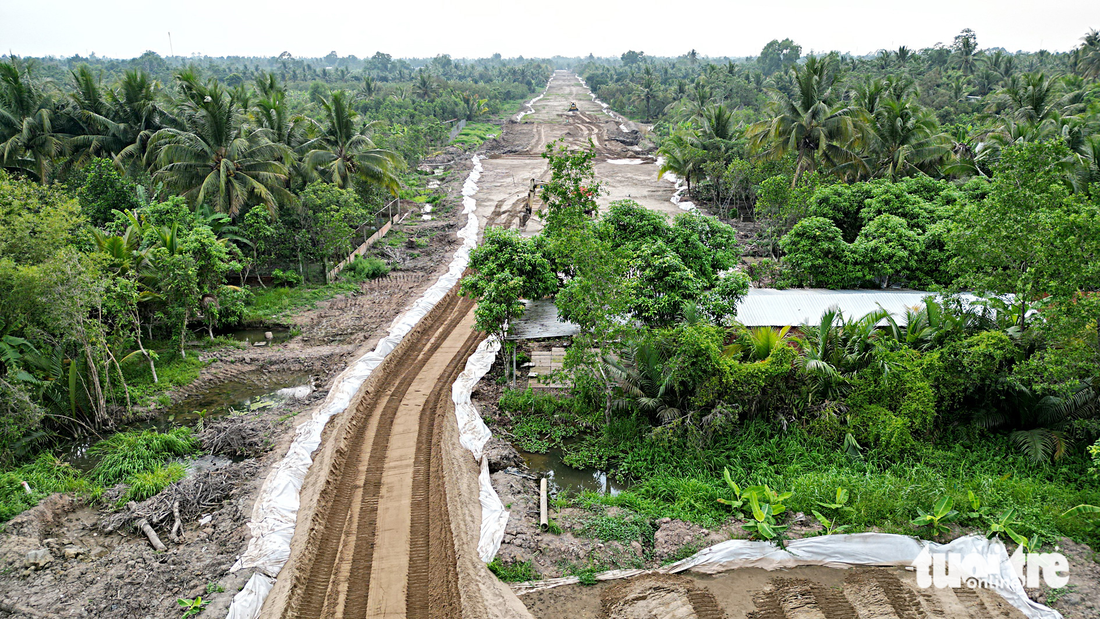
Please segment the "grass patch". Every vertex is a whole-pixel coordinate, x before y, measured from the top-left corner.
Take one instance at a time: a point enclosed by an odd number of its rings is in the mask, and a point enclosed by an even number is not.
[[[145,343],[148,349],[156,351],[157,356],[156,363],[158,382],[153,383],[152,374],[144,358],[137,358],[124,365],[124,372],[131,399],[135,406],[143,406],[157,400],[159,396],[173,389],[185,386],[195,381],[203,368],[210,364],[213,360],[202,361],[194,351],[206,350],[228,346],[242,346],[241,342],[225,337],[217,337],[212,340],[205,336],[188,343],[187,349],[190,354],[185,357],[180,354],[177,341],[158,341]],[[120,402],[124,396],[120,387],[114,387],[114,398]]]
[[[91,485],[76,469],[49,453],[42,453],[32,462],[0,473],[0,522],[5,522],[22,512],[32,507],[45,497],[55,492],[83,492],[91,490]],[[24,487],[23,482],[30,488],[30,492]]]
[[[116,507],[120,507],[130,501],[140,502],[152,497],[159,493],[170,485],[184,478],[186,474],[186,468],[180,462],[172,462],[162,465],[158,465],[154,468],[142,471],[129,476],[126,480],[130,487],[126,494],[116,503]]]
[[[136,430],[119,433],[95,444],[89,450],[89,454],[101,458],[89,473],[89,477],[99,485],[111,486],[135,475],[155,470],[168,460],[197,453],[199,446],[198,440],[188,427],[179,427],[164,433],[148,430]]]
[[[313,286],[307,285],[290,288],[283,287],[253,288],[253,299],[251,305],[245,309],[244,322],[276,322],[291,313],[312,308],[315,303],[328,299],[338,294],[358,291],[358,286],[351,282],[335,282],[330,284]]]
[[[541,578],[535,569],[531,561],[504,563],[498,557],[488,564],[488,568],[503,582],[525,582],[537,580]]]
[[[1071,455],[1056,464],[1037,466],[1018,454],[1005,438],[944,437],[940,447],[926,447],[921,455],[894,462],[872,455],[854,460],[836,446],[796,428],[784,432],[771,424],[753,423],[702,446],[694,441],[651,438],[645,424],[630,420],[618,420],[600,443],[616,474],[637,480],[632,489],[611,497],[588,492],[576,498],[573,504],[621,506],[649,518],[672,517],[714,528],[730,516],[729,508],[716,501],[729,493],[721,479],[722,467],[729,467],[732,477],[742,485],[764,484],[795,492],[786,504],[789,511],[809,513],[821,501],[831,501],[838,486],[849,489],[854,513],[845,520],[860,529],[907,534],[924,534],[911,525],[911,520],[942,496],[952,496],[958,509],[967,504],[967,490],[972,490],[994,513],[1014,506],[1019,512],[1020,532],[1040,535],[1047,543],[1060,534],[1100,547],[1100,532],[1086,519],[1058,518],[1066,510],[1081,503],[1100,504],[1100,489],[1082,475],[1088,466],[1083,456]]]
[[[466,148],[475,148],[488,139],[500,135],[501,127],[488,123],[474,122],[470,122],[459,132],[451,143]]]
[[[198,441],[188,428],[178,428],[166,433],[161,433],[149,430],[124,432],[113,435],[89,448],[89,454],[102,456],[100,462],[90,471],[83,473],[50,453],[42,453],[32,462],[0,472],[0,522],[4,522],[35,505],[48,495],[59,492],[81,494],[94,503],[99,501],[105,489],[123,481],[130,488],[116,506],[122,505],[131,500],[140,501],[152,497],[170,484],[183,478],[186,470],[181,463],[171,461],[197,453]]]
[[[600,515],[586,522],[580,531],[581,535],[606,542],[615,541],[627,544],[636,541],[640,542],[643,546],[652,546],[656,529],[652,521],[643,517],[632,515],[618,516]]]

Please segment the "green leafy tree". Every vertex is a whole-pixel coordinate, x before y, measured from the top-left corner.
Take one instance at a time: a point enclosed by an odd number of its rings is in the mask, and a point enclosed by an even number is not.
[[[300,196],[299,222],[308,239],[308,246],[311,256],[321,260],[327,273],[329,264],[340,261],[348,256],[353,248],[354,233],[357,228],[370,218],[371,214],[363,205],[358,196],[353,192],[322,182],[315,182],[307,186]]]
[[[477,329],[503,339],[508,322],[522,315],[525,307],[521,299],[540,299],[553,294],[558,289],[558,281],[537,240],[521,237],[517,231],[496,227],[488,227],[481,244],[471,252],[469,268],[475,271],[462,279],[460,294],[479,300],[475,316]]]
[[[862,272],[878,281],[883,288],[888,287],[892,278],[910,275],[919,259],[922,248],[921,241],[917,234],[910,229],[904,220],[893,215],[885,214],[875,218],[863,228],[851,248],[856,258],[862,265]]]
[[[113,211],[133,211],[141,206],[134,183],[121,175],[109,159],[96,158],[84,169],[84,178],[77,195],[86,218],[91,225],[101,227],[108,222],[114,220]]]
[[[796,224],[779,243],[785,255],[783,261],[791,270],[796,281],[802,285],[836,288],[844,288],[861,279],[862,275],[852,270],[854,263],[852,249],[849,244],[845,243],[840,230],[829,220],[822,217],[807,217]]]
[[[757,62],[765,75],[770,75],[779,71],[787,69],[795,65],[801,56],[802,47],[787,38],[782,41],[772,39],[762,50],[757,60]]]
[[[568,228],[576,228],[586,223],[598,210],[596,199],[601,191],[601,185],[596,179],[592,164],[595,154],[594,149],[570,150],[561,141],[548,144],[542,157],[548,160],[552,179],[543,185],[540,196],[547,208],[545,218],[545,231],[548,236],[553,236]]]

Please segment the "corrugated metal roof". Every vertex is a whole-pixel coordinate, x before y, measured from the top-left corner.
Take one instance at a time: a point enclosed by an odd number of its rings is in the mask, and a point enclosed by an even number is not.
[[[580,327],[574,323],[559,321],[558,312],[553,299],[531,300],[523,302],[528,306],[521,318],[511,322],[507,340],[524,340],[572,336],[580,331]]]
[[[781,290],[752,288],[737,307],[736,320],[746,326],[794,326],[817,322],[825,311],[832,307],[839,307],[846,318],[858,318],[882,308],[894,315],[900,324],[904,324],[906,309],[923,307],[925,298],[937,294],[924,291],[898,290],[855,290],[793,289]]]

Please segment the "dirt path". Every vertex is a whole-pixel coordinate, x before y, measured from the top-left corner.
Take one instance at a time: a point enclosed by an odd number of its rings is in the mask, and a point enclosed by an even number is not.
[[[632,123],[622,123],[604,112],[602,107],[593,101],[589,91],[572,72],[556,71],[543,97],[533,105],[533,111],[517,122],[513,118],[505,123],[500,140],[489,146],[489,157],[482,163],[483,171],[477,196],[481,226],[492,225],[498,212],[510,212],[516,215],[524,206],[531,179],[549,180],[548,164],[541,156],[548,144],[559,139],[567,146],[573,148],[595,148],[595,171],[606,192],[597,201],[604,210],[612,201],[628,198],[635,200],[647,208],[673,216],[683,211],[669,201],[674,187],[669,181],[659,179],[657,163],[651,153],[652,146],[639,137],[649,128]],[[536,212],[532,219],[518,226],[525,235],[534,235],[543,228]],[[569,106],[574,101],[580,111],[569,113]],[[535,211],[542,205],[534,204]]]
[[[381,386],[360,398],[352,414],[345,456],[331,471],[323,494],[333,498],[309,536],[310,545],[299,564],[296,582],[281,617],[457,617],[457,577],[445,497],[438,485],[443,476],[438,428],[440,416],[448,411],[449,389],[482,336],[473,330],[472,301],[457,298],[452,291],[442,302],[442,306],[393,361],[394,370]]]
[[[348,618],[379,617],[436,618],[486,616],[515,616],[471,596],[466,585],[481,587],[488,571],[455,553],[477,537],[464,514],[451,515],[448,507],[477,474],[467,468],[442,465],[460,447],[455,440],[442,441],[452,410],[449,389],[482,336],[473,330],[473,301],[457,298],[453,289],[372,375],[343,418],[329,432],[302,491],[302,508],[289,560],[264,608],[264,616],[288,618]],[[511,226],[521,220],[530,178],[546,178],[546,162],[537,156],[550,140],[561,138],[574,147],[598,144],[601,158],[633,154],[624,148],[606,146],[608,131],[620,131],[616,122],[605,116],[573,75],[559,72],[529,118],[534,122],[508,123],[496,152],[485,163],[477,199],[481,225]],[[582,107],[582,113],[564,113],[573,99]],[[479,510],[477,502],[462,509]],[[518,603],[511,609],[523,614]]]

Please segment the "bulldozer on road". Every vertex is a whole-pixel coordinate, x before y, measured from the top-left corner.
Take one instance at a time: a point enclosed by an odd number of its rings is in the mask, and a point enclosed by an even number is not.
[[[571,102],[568,112],[578,112],[579,110],[575,102]]]

